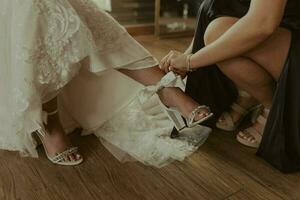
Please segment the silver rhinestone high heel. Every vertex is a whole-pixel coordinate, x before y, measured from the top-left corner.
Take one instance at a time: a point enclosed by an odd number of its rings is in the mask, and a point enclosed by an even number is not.
[[[46,148],[45,149],[44,147],[47,158],[53,163],[59,165],[69,166],[73,166],[78,165],[83,162],[83,158],[81,157],[80,159],[76,160],[73,161],[68,159],[70,155],[75,154],[78,152],[78,148],[76,147],[71,147],[62,152],[58,153],[54,156],[50,156]],[[58,113],[57,109],[56,111],[49,113],[48,113],[44,111],[42,113],[42,119],[44,124],[39,124],[39,125],[41,128],[36,131],[36,132],[42,143],[45,148],[44,140],[48,133],[45,128],[44,125],[45,123],[47,126],[48,120],[48,116],[54,115]]]
[[[192,111],[190,115],[186,118],[183,117],[178,109],[174,107],[168,107],[161,102],[163,101],[159,100],[160,104],[164,111],[172,122],[174,123],[176,129],[179,131],[185,128],[191,128],[207,120],[213,116],[213,114],[210,110],[209,107],[203,105],[196,108]],[[155,94],[162,89],[166,87],[177,87],[184,91],[185,85],[180,76],[176,76],[173,72],[170,72],[164,76],[156,85],[149,86],[144,88],[139,94],[139,98],[142,103],[146,101],[152,97]],[[204,109],[208,110],[208,115],[203,118],[199,120],[195,121],[196,116]]]

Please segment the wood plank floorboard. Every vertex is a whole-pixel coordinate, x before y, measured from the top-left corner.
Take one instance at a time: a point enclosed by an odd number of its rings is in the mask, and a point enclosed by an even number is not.
[[[49,164],[40,147],[40,159],[20,157],[18,153],[5,151],[0,151],[0,200],[300,200],[300,174],[283,174],[277,171],[255,155],[255,150],[244,147],[236,142],[234,133],[230,133],[214,130],[206,143],[195,153],[183,162],[175,162],[161,169],[145,166],[137,162],[129,163],[120,163],[108,152],[94,136],[80,137],[77,130],[71,135],[72,139],[80,148],[85,160],[82,165],[74,167],[62,167]],[[160,60],[171,49],[183,51],[188,45],[192,38],[168,39],[160,40],[152,36],[140,36],[135,38]]]

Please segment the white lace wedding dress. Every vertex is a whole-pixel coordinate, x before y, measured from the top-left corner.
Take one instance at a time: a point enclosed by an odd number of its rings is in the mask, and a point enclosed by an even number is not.
[[[90,0],[1,0],[0,5],[0,119],[0,148],[5,150],[20,151],[23,155],[37,157],[36,142],[32,137],[32,133],[39,128],[42,120],[41,113],[41,105],[58,95],[59,103],[59,111],[63,125],[68,132],[77,127],[82,127],[85,134],[94,133],[103,143],[119,160],[124,161],[132,159],[151,165],[161,167],[173,160],[182,160],[196,150],[206,139],[210,130],[204,127],[199,127],[199,133],[189,137],[183,137],[176,139],[169,139],[172,124],[163,113],[157,103],[157,97],[155,96],[145,103],[140,103],[137,97],[138,92],[142,89],[141,85],[120,73],[116,69],[124,68],[133,70],[156,66],[158,62],[140,45],[114,20],[110,16],[100,9]]]

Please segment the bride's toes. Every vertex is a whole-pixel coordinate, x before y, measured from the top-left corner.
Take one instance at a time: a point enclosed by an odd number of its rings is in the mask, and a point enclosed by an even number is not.
[[[207,116],[208,116],[208,114],[204,112],[200,113],[199,112],[198,118],[201,119]]]
[[[196,120],[200,120],[206,117],[210,114],[208,111],[200,111],[196,118],[194,119]]]
[[[68,157],[69,161],[76,161],[76,158],[75,154],[73,154]]]
[[[69,161],[73,161],[71,162],[77,161],[83,158],[82,157],[79,153],[75,153],[69,156]]]
[[[77,161],[81,159],[82,158],[80,154],[78,153],[74,153],[72,156],[73,160],[71,161]]]
[[[83,159],[82,158],[81,154],[77,153],[78,154],[75,154],[76,161],[77,160]]]

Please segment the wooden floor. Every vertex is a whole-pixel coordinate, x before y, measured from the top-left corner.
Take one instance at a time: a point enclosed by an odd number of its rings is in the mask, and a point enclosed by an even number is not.
[[[279,199],[300,200],[300,174],[284,175],[274,169],[254,155],[255,151],[240,145],[235,141],[233,133],[226,133],[215,130],[206,143],[194,154],[184,162],[176,162],[164,168],[160,169],[144,166],[138,163],[132,163],[120,164],[93,136],[79,137],[77,132],[73,134],[73,141],[79,145],[86,160],[82,165],[75,167],[60,167],[49,164],[41,150],[41,159],[21,158],[15,153],[0,150],[0,200],[108,200],[112,199],[117,200],[223,200],[275,200]],[[143,37],[136,38],[159,59],[171,49],[183,50],[191,38],[159,41],[153,37]]]

